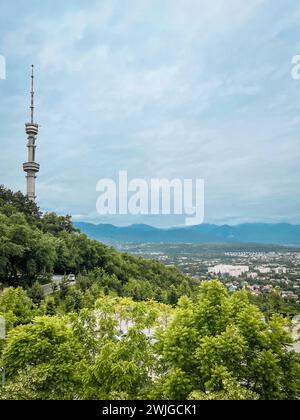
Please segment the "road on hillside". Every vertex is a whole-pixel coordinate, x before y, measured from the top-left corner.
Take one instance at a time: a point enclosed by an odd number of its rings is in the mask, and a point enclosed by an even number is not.
[[[44,295],[48,295],[53,294],[53,286],[54,284],[58,286],[61,284],[64,278],[64,276],[62,275],[54,275],[52,278],[52,283],[46,284],[41,286],[43,290],[44,294]]]

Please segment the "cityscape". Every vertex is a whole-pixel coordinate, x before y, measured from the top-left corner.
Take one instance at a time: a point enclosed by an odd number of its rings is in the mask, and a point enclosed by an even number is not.
[[[230,291],[235,291],[244,287],[255,295],[269,292],[275,289],[279,291],[282,298],[300,302],[300,249],[271,246],[239,245],[230,246],[226,245],[164,244],[129,244],[123,245],[119,244],[119,248],[134,255],[155,259],[167,265],[177,267],[186,274],[201,280],[206,280],[219,277]]]

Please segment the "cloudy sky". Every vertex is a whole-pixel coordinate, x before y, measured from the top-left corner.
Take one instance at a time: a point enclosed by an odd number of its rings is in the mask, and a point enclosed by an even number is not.
[[[72,214],[75,220],[120,224],[142,223],[165,226],[182,224],[184,218],[177,216],[99,216],[96,212],[96,183],[101,178],[117,179],[119,170],[127,170],[129,178],[205,178],[205,221],[218,223],[263,222],[283,222],[300,223],[300,81],[291,77],[293,55],[300,55],[300,4],[298,0],[164,0],[43,0],[0,0],[0,55],[5,56],[7,79],[0,81],[0,183],[15,190],[25,190],[25,180],[21,165],[26,159],[26,138],[23,124],[29,119],[28,102],[30,64],[35,63],[37,75],[37,120],[41,127],[38,140],[37,159],[41,166],[37,184],[38,201],[42,209]]]

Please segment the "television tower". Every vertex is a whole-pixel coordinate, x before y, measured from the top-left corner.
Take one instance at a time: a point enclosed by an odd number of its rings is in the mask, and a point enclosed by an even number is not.
[[[28,151],[28,161],[23,164],[23,169],[26,173],[27,185],[27,197],[34,202],[36,198],[35,187],[36,174],[40,171],[40,165],[35,162],[36,142],[39,126],[34,121],[34,67],[32,64],[31,85],[31,103],[30,107],[31,113],[31,119],[30,123],[25,124],[26,129],[26,133],[28,137],[28,141],[27,145]]]

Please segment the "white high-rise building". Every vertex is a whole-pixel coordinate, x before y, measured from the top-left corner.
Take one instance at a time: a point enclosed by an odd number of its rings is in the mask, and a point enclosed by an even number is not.
[[[213,267],[208,267],[210,268],[208,270],[210,274],[221,275],[228,275],[234,277],[238,277],[247,272],[249,272],[249,266],[240,266],[228,265],[218,264],[220,265],[216,265]]]

